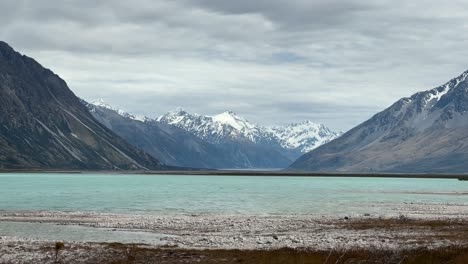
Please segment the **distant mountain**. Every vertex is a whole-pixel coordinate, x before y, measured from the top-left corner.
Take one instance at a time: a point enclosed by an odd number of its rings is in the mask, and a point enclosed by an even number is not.
[[[359,172],[461,173],[468,172],[468,70],[460,76],[439,87],[423,92],[417,93],[410,97],[401,99],[385,110],[377,114],[367,121],[334,140],[308,153],[297,160],[289,169],[293,170]]]
[[[235,140],[253,142],[255,143],[263,137],[263,131],[256,126],[250,123],[246,120],[238,116],[232,112],[226,112],[212,117],[194,114],[191,114],[179,107],[177,110],[169,112],[162,116],[156,119],[158,122],[178,127],[212,143],[222,143],[228,141]]]
[[[282,126],[264,127],[252,123],[230,111],[213,116],[205,116],[187,113],[185,110],[179,108],[175,111],[170,112],[158,118],[157,121],[163,123],[179,127],[199,137],[214,143],[218,143],[226,141],[245,141],[258,144],[268,144],[297,154],[304,153],[313,149],[338,137],[340,133],[333,132],[322,124],[316,124],[310,121]]]
[[[332,131],[328,128],[321,124],[317,124],[310,121],[305,121],[301,123],[296,123],[284,126],[275,126],[267,128],[267,131],[273,133],[277,138],[282,147],[286,149],[293,149],[298,150],[302,153],[306,153],[340,136],[342,133]]]
[[[162,124],[146,117],[131,115],[120,109],[114,108],[100,100],[93,103],[83,102],[97,120],[136,147],[144,150],[165,164],[189,168],[223,168],[233,166],[233,159],[221,149],[179,128]]]
[[[310,122],[304,123],[311,130],[301,132],[293,129],[266,128],[253,124],[232,112],[227,112],[214,116],[204,116],[190,113],[180,108],[155,119],[133,115],[107,104],[101,100],[86,105],[96,119],[132,144],[144,150],[165,163],[171,165],[187,167],[208,168],[230,168],[234,169],[259,168],[284,168],[291,164],[301,153],[300,149],[306,145],[311,146],[327,140],[322,138],[325,134],[329,137],[336,134],[320,125],[316,125]],[[281,134],[285,140],[288,132],[298,138],[295,142],[288,145],[280,140],[276,133]],[[306,134],[312,137],[306,139]],[[318,132],[312,136],[313,131]]]
[[[158,160],[132,146],[94,119],[86,108],[67,86],[65,82],[51,71],[44,68],[34,60],[16,52],[6,43],[0,41],[0,168],[19,169],[74,169],[93,170],[136,169],[140,170],[165,168]]]
[[[115,108],[108,104],[102,99],[100,99],[90,104],[86,102],[87,101],[82,100],[82,103],[86,105],[92,113],[93,113],[99,109],[105,110],[104,109],[113,111],[114,112],[120,116],[136,121],[144,122],[149,121],[151,121],[151,119],[145,116],[137,115],[132,115],[128,113],[123,110],[116,108]]]

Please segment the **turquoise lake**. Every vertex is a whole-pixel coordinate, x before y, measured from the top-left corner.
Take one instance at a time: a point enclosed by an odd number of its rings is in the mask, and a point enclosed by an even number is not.
[[[373,213],[384,213],[392,211],[399,205],[408,203],[468,204],[468,181],[461,181],[450,179],[422,179],[323,177],[274,177],[212,176],[135,175],[76,174],[0,174],[0,210],[25,210],[76,211],[135,214],[235,214],[258,215],[280,215],[297,214],[330,215]]]

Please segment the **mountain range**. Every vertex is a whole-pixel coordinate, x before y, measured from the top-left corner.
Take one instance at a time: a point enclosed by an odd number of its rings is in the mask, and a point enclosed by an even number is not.
[[[212,116],[192,114],[180,108],[155,118],[133,115],[110,106],[101,101],[88,103],[75,96],[64,80],[32,59],[15,51],[7,44],[0,41],[0,169],[109,170],[150,170],[202,168],[282,168],[289,166],[288,170],[296,171],[369,173],[378,172],[423,173],[468,173],[468,71],[440,86],[399,100],[388,108],[344,134],[334,132],[324,126],[309,121],[283,126],[264,127],[253,123],[232,112],[226,112]]]
[[[286,150],[298,153],[305,153],[313,149],[338,137],[341,133],[332,131],[323,125],[314,123],[310,121],[305,121],[301,123],[295,123],[283,126],[277,126],[265,127],[254,124],[243,118],[231,111],[224,112],[220,114],[212,116],[206,116],[195,114],[191,114],[180,108],[175,111],[170,112],[157,118],[158,122],[167,124],[179,127],[213,143],[219,143],[228,140],[239,140],[262,144],[266,144],[277,145]]]
[[[43,67],[36,61],[15,51],[6,43],[0,41],[0,169],[75,169],[98,170],[134,170],[161,169],[166,168],[160,161],[131,145],[93,118],[87,109],[73,93],[62,79],[51,71]]]
[[[395,172],[434,173],[468,173],[468,72],[467,71],[443,85],[427,91],[417,93],[409,97],[401,99],[380,113],[336,139],[313,150],[300,158],[290,166],[290,170],[334,172]]]
[[[287,166],[305,152],[331,140],[340,135],[321,125],[315,124],[309,121],[285,126],[265,127],[254,124],[232,112],[228,111],[214,116],[191,114],[180,108],[153,119],[148,117],[133,115],[107,104],[102,99],[91,103],[84,103],[96,119],[135,146],[146,151],[166,164],[183,167],[236,169],[257,168],[283,168]]]

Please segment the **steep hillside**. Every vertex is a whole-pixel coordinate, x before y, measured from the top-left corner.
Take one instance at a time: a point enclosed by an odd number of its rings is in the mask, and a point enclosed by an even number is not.
[[[86,108],[75,95],[71,92],[66,83],[51,71],[44,68],[34,60],[16,52],[6,43],[0,41],[0,168],[35,169],[78,169],[97,170],[126,169],[158,169],[162,167],[161,163],[157,160],[127,143],[93,118]]]
[[[289,169],[295,170],[360,172],[391,172],[456,173],[468,172],[468,74],[468,70],[460,76],[439,87],[424,92],[420,92],[410,97],[401,99],[387,109],[377,114],[369,120],[346,133],[342,136],[316,149],[297,160]]]

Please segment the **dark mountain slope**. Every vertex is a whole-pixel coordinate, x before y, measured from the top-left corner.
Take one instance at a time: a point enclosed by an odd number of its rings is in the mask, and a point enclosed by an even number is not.
[[[44,68],[34,60],[16,52],[6,43],[0,41],[0,168],[43,169],[87,169],[91,170],[112,169],[161,169],[161,163],[147,154],[133,147],[95,120],[78,98],[70,91],[65,82],[52,72]]]
[[[468,172],[468,71],[460,76],[437,88],[427,91],[418,93],[408,98],[403,98],[385,110],[377,114],[369,120],[346,133],[339,138],[312,151],[298,159],[290,168],[292,170],[356,172],[407,172],[430,173],[457,173]]]

